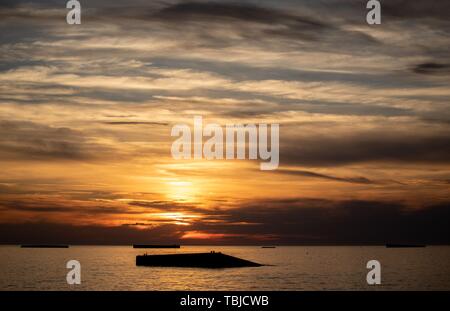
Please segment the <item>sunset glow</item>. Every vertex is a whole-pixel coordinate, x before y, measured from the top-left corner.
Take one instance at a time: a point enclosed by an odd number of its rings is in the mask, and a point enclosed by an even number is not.
[[[6,36],[0,43],[0,227],[5,229],[6,243],[17,243],[21,238],[38,239],[31,232],[41,232],[43,239],[59,237],[78,243],[93,243],[97,240],[118,243],[188,240],[193,243],[206,243],[212,239],[234,243],[258,243],[265,239],[282,243],[363,241],[380,242],[384,237],[374,237],[370,230],[394,226],[399,239],[409,234],[441,243],[443,226],[434,219],[447,219],[450,197],[449,52],[448,20],[439,17],[423,20],[419,10],[412,15],[424,24],[398,18],[386,3],[386,25],[374,27],[363,24],[351,5],[343,6],[337,18],[334,10],[315,1],[231,2],[140,1],[130,6],[114,1],[92,1],[84,23],[70,28],[49,2],[38,3],[21,2],[17,5],[2,5],[0,24]],[[204,124],[280,124],[280,163],[273,171],[261,171],[259,159],[227,160],[173,159],[171,129],[178,123],[192,127],[195,116],[201,116]],[[89,232],[78,237],[74,232]]]

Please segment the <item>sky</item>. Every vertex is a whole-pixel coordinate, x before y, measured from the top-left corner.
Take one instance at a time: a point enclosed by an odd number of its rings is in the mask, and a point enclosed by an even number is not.
[[[8,1],[0,1],[0,243],[128,244],[133,243],[232,244],[368,244],[392,242],[450,243],[450,3],[443,1],[382,1],[382,25],[367,25],[365,1],[348,0],[248,1],[82,1],[82,25],[67,25],[65,1]],[[280,123],[280,167],[275,171],[260,171],[259,160],[174,160],[170,154],[172,125],[192,124],[194,116],[202,116],[205,123],[231,124]]]

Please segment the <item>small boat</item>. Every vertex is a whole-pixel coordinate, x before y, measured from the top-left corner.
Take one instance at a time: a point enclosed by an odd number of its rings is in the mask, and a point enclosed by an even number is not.
[[[69,245],[65,245],[49,244],[26,244],[19,246],[22,248],[69,248]]]
[[[180,248],[180,245],[174,244],[161,245],[155,244],[135,244],[134,243],[133,248]]]
[[[386,248],[421,248],[426,247],[426,245],[414,244],[386,244]]]
[[[225,268],[248,267],[258,267],[263,265],[254,262],[228,255],[217,252],[212,252],[208,253],[195,253],[175,254],[149,255],[145,254],[136,256],[136,266],[173,267],[183,267],[206,268]]]
[[[263,246],[260,248],[277,248],[274,246]]]

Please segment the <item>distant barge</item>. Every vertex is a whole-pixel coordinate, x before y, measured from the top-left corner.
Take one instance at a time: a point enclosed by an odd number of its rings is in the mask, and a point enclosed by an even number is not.
[[[212,252],[208,253],[198,253],[176,254],[152,255],[140,255],[136,256],[136,265],[139,266],[173,267],[183,267],[206,268],[225,268],[248,267],[258,267],[263,265],[254,262],[235,257],[217,252]]]
[[[260,248],[277,248],[274,246],[263,246]]]
[[[169,245],[165,245],[147,244],[135,244],[134,243],[133,248],[180,248],[180,245],[174,244]]]
[[[27,244],[19,246],[22,248],[69,248],[69,245],[64,245],[46,244]]]
[[[421,248],[426,247],[426,245],[422,245],[416,244],[418,245],[412,244],[386,244],[386,248]]]

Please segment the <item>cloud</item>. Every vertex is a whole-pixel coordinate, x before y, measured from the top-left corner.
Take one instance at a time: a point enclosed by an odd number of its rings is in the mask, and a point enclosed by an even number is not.
[[[236,209],[224,210],[227,216],[225,221],[217,222],[199,221],[189,226],[179,226],[171,224],[151,225],[132,223],[122,226],[89,226],[61,225],[53,223],[40,223],[0,224],[0,243],[10,243],[14,244],[31,243],[105,244],[121,244],[163,242],[178,242],[193,232],[209,234],[211,238],[205,241],[191,236],[188,243],[206,243],[219,242],[229,244],[261,243],[268,238],[275,244],[368,244],[403,243],[448,244],[450,235],[448,224],[450,220],[450,207],[448,203],[423,207],[419,209],[410,209],[396,202],[311,200],[305,199],[281,199],[251,202]]]
[[[241,208],[229,211],[228,222],[214,223],[200,223],[190,229],[215,233],[225,233],[241,235],[253,235],[264,234],[276,236],[280,242],[294,243],[343,244],[347,243],[352,244],[383,244],[390,241],[397,241],[423,243],[449,243],[449,229],[447,224],[450,219],[450,209],[448,204],[444,204],[424,207],[420,209],[409,209],[396,202],[358,201],[341,201],[292,199],[288,200],[261,201],[252,203],[248,206],[241,206]],[[253,226],[239,225],[235,223],[253,223],[260,224]]]
[[[265,238],[277,239],[281,242],[380,242],[383,237],[407,239],[406,230],[413,232],[410,239],[438,241],[447,233],[439,221],[448,219],[445,208],[435,205],[444,198],[450,155],[448,99],[450,92],[446,78],[449,71],[448,4],[435,1],[390,1],[382,4],[382,27],[369,27],[365,22],[365,3],[356,0],[298,1],[117,1],[95,0],[83,4],[82,25],[76,28],[65,24],[65,4],[55,0],[43,1],[8,1],[1,2],[0,77],[0,115],[1,221],[18,223],[17,228],[4,224],[1,238],[19,241],[20,227],[26,232],[43,232],[35,239],[58,238],[81,242],[128,243],[137,239],[167,240],[210,234],[228,243],[250,243]],[[281,123],[281,163],[290,169],[281,169],[273,175],[252,172],[253,164],[241,161],[203,162],[199,165],[170,162],[170,124],[192,121],[192,115],[201,115],[212,123]],[[165,200],[179,189],[167,189],[167,178],[193,180],[205,199],[183,204]],[[186,213],[196,217],[183,226],[174,225],[177,220],[161,217],[163,212],[179,214]],[[322,200],[283,199],[283,194],[304,193],[321,194]],[[422,210],[409,210],[396,199],[414,200],[415,206],[428,199]],[[153,189],[149,197],[121,192],[131,189]],[[271,196],[280,194],[279,200],[249,200],[256,196]],[[248,173],[253,182],[241,189],[243,172]],[[349,197],[367,198],[360,201],[332,201]],[[398,178],[404,185],[379,182]],[[378,224],[389,232],[375,236]],[[387,196],[395,202],[376,202],[377,197],[387,200]],[[435,216],[438,221],[435,229],[429,224]],[[64,229],[58,222],[73,223]],[[111,224],[129,224],[123,227],[111,227]],[[19,224],[31,220],[39,224]]]
[[[310,171],[301,170],[283,169],[277,169],[274,173],[291,175],[311,178],[315,178],[328,180],[344,182],[362,184],[374,184],[375,182],[367,178],[363,177],[340,177],[329,175],[314,172]]]
[[[175,202],[167,200],[132,200],[128,203],[129,205],[143,207],[147,209],[151,209],[155,211],[187,211],[195,209],[199,211],[206,211],[201,209],[197,209],[195,203],[183,203]]]
[[[420,74],[437,74],[435,75],[444,74],[450,74],[450,65],[446,64],[442,64],[430,62],[426,63],[423,63],[416,65],[413,69],[414,72]]]
[[[322,42],[324,48],[334,43],[338,40],[350,42],[363,42],[367,45],[378,44],[377,40],[368,34],[356,31],[349,31],[336,25],[327,23],[313,15],[300,14],[300,9],[289,12],[280,8],[259,6],[249,2],[234,3],[230,2],[180,2],[163,8],[158,12],[146,17],[150,19],[155,19],[165,23],[170,23],[179,28],[179,20],[183,21],[183,28],[191,34],[193,28],[197,33],[196,37],[202,46],[227,46],[234,45],[245,40],[254,44],[270,44],[272,49],[276,47],[270,41],[276,39],[283,49],[293,49],[302,45],[303,41],[311,41]],[[339,45],[334,45],[334,49],[341,49]],[[220,27],[227,31],[219,31]],[[196,25],[204,25],[200,28]],[[304,44],[302,48],[308,48]]]
[[[377,40],[369,34],[354,30],[348,30],[343,27],[324,22],[309,10],[304,10],[309,14],[302,14],[301,10],[288,11],[274,6],[265,7],[248,1],[239,2],[216,1],[212,2],[198,1],[183,1],[179,2],[144,3],[138,2],[127,7],[116,3],[106,5],[101,2],[92,2],[85,12],[85,19],[98,24],[114,22],[118,26],[125,29],[130,27],[139,32],[148,23],[159,29],[164,26],[162,31],[170,38],[179,40],[178,44],[193,47],[221,47],[234,46],[244,42],[251,42],[258,45],[270,44],[272,49],[294,49],[299,47],[308,48],[303,42],[321,42],[323,51],[329,48],[341,49],[346,47],[337,45],[337,41],[351,43],[362,42],[368,45],[378,44]],[[36,5],[18,5],[5,10],[1,16],[5,18],[18,18],[38,20],[42,22],[53,22],[57,23],[66,12],[65,8],[55,9],[56,4],[51,3]],[[176,34],[182,30],[187,41]],[[278,41],[279,48],[273,42]]]
[[[0,204],[0,209],[4,212],[10,212],[14,211],[19,212],[29,212],[35,215],[41,214],[55,213],[59,214],[63,213],[67,214],[71,214],[80,220],[82,215],[94,216],[95,215],[114,215],[139,214],[141,211],[134,211],[130,209],[126,209],[123,205],[115,204],[112,202],[102,202],[98,199],[86,200],[78,200],[74,199],[70,200],[62,200],[53,193],[53,196],[38,196],[28,193],[28,198],[9,199],[7,196],[2,197],[2,201]],[[91,196],[95,196],[92,193]]]
[[[424,0],[411,2],[407,0],[395,0],[391,1],[387,1],[382,4],[383,14],[394,17],[405,19],[435,19],[442,20],[448,22],[450,19],[450,5],[448,2],[437,0]]]
[[[260,7],[249,3],[243,3],[199,2],[181,2],[164,8],[157,13],[156,17],[166,20],[168,19],[177,22],[181,19],[184,20],[196,20],[232,22],[234,21],[249,22],[268,24],[279,24],[287,26],[290,30],[299,29],[307,30],[312,29],[316,30],[328,27],[325,23],[311,18],[298,16],[287,13],[277,9]]]
[[[170,241],[177,241],[181,235],[177,231],[177,226],[171,225],[160,226],[143,230],[139,230],[132,226],[111,226],[113,227],[91,225],[83,226],[41,222],[35,223],[13,224],[0,224],[0,234],[4,237],[2,243],[15,244],[38,243],[45,243],[78,244],[87,244],[100,245],[104,244],[121,245],[130,245],[134,243],[139,244],[158,243]]]
[[[157,122],[139,121],[106,121],[102,123],[104,124],[115,125],[151,125],[166,126],[169,124],[167,123]]]
[[[81,132],[75,131],[68,128],[57,128],[46,125],[23,121],[10,121],[0,120],[0,157],[4,160],[15,160],[19,159],[34,160],[52,159],[69,160],[84,160],[93,158],[94,150],[98,150],[99,146],[89,142]]]
[[[376,129],[368,131],[356,131],[352,133],[342,133],[342,137],[338,134],[304,136],[300,138],[281,138],[280,160],[282,164],[291,164],[311,166],[326,166],[343,165],[355,163],[375,162],[396,163],[435,163],[448,164],[450,160],[450,134],[446,131],[430,133],[417,132],[413,134],[393,129],[389,130]]]

